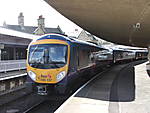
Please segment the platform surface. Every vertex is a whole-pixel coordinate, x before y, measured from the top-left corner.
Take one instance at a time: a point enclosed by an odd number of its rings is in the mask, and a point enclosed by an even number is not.
[[[0,74],[0,81],[2,81],[8,79],[15,78],[21,76],[27,75],[27,74],[26,70],[20,70],[16,71],[12,71],[4,73],[5,72],[1,73]]]
[[[146,71],[146,63],[134,66],[128,66],[128,67],[124,69],[123,67],[124,65],[115,66],[105,73],[104,72],[105,76],[98,76],[79,91],[78,91],[56,110],[55,113],[150,113],[150,79]]]

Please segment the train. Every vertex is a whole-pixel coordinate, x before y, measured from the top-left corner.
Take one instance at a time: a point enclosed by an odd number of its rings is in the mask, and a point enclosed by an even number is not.
[[[118,62],[126,60],[132,60],[145,59],[147,55],[147,51],[143,50],[133,50],[113,49],[109,49],[102,47],[96,45],[88,42],[83,41],[60,34],[50,33],[52,34],[46,34],[31,42],[28,48],[27,57],[27,65],[28,83],[32,84],[32,88],[37,89],[38,94],[45,95],[52,93],[65,94],[70,92],[69,87],[73,85],[75,80],[86,77],[93,76],[98,73],[102,68],[107,67]]]
[[[95,56],[97,56],[96,59],[104,62],[108,62],[108,61],[112,64],[117,64],[115,63],[119,64],[118,63],[131,61],[138,60],[147,59],[148,51],[148,50],[144,48],[142,49],[139,48],[135,49],[131,49],[127,48],[129,49],[123,48],[116,48],[112,47],[114,48],[107,48],[107,50],[99,51],[97,55]]]

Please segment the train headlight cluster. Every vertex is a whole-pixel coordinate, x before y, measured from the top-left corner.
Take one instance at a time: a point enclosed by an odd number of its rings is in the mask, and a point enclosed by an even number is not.
[[[28,74],[33,81],[36,81],[36,74],[34,72],[30,71],[29,70]]]
[[[60,72],[56,77],[58,83],[60,81],[65,77],[66,72],[65,74],[65,71]]]

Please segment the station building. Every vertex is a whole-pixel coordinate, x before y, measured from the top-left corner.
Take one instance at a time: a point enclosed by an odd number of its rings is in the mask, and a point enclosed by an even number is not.
[[[37,20],[38,21],[38,25],[37,27],[33,26],[24,26],[24,18],[23,13],[20,13],[18,17],[18,25],[10,25],[5,23],[7,22],[4,22],[3,26],[0,27],[0,60],[13,60],[26,59],[26,50],[29,43],[36,37],[39,37],[36,35],[41,35],[49,33],[55,33],[64,34],[64,33],[59,26],[56,28],[49,28],[45,27],[44,19],[41,14]],[[15,36],[12,35],[16,34],[15,35]]]
[[[23,13],[20,13],[18,17],[18,25],[10,25],[5,23],[7,22],[4,22],[2,27],[4,28],[13,30],[25,33],[37,35],[41,35],[49,33],[55,33],[64,34],[64,33],[59,26],[59,24],[57,28],[53,28],[45,27],[45,17],[44,19],[42,15],[41,14],[37,20],[38,25],[36,26],[25,26],[24,23],[24,18]]]
[[[84,30],[83,29],[79,35],[78,35],[77,39],[89,42],[95,44],[99,46],[104,45],[112,45],[113,43],[106,41],[96,37],[96,36],[93,35],[89,33]]]
[[[64,32],[60,29],[59,25],[57,28],[46,28],[45,26],[44,19],[41,14],[37,20],[38,21],[38,25],[37,27],[33,26],[24,26],[24,18],[23,13],[20,13],[18,17],[18,25],[10,25],[5,23],[7,22],[4,22],[3,26],[0,27],[0,72],[16,69],[22,69],[26,68],[26,64],[27,48],[30,42],[34,39],[40,36],[41,35],[49,33],[55,33],[64,34]],[[5,69],[3,68],[6,67]]]
[[[16,31],[8,29],[2,28],[0,26],[0,72],[13,71],[13,70],[24,69],[26,68],[26,60],[27,52],[27,48],[29,44],[32,40],[32,38],[36,38],[39,36],[29,34]]]
[[[15,31],[2,28],[0,28],[0,58],[1,62],[3,60],[13,60],[26,59],[26,51],[28,44],[32,41],[31,37],[32,38],[30,35],[30,39],[28,35],[28,34],[23,33],[19,33]]]

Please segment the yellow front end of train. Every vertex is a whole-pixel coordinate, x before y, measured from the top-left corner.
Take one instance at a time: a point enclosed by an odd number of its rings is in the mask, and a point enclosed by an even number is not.
[[[31,79],[36,83],[47,84],[55,84],[63,80],[67,74],[68,72],[68,68],[70,56],[70,47],[68,43],[66,41],[54,39],[45,39],[41,40],[37,40],[37,41],[31,43],[28,49],[27,69],[28,74]]]

